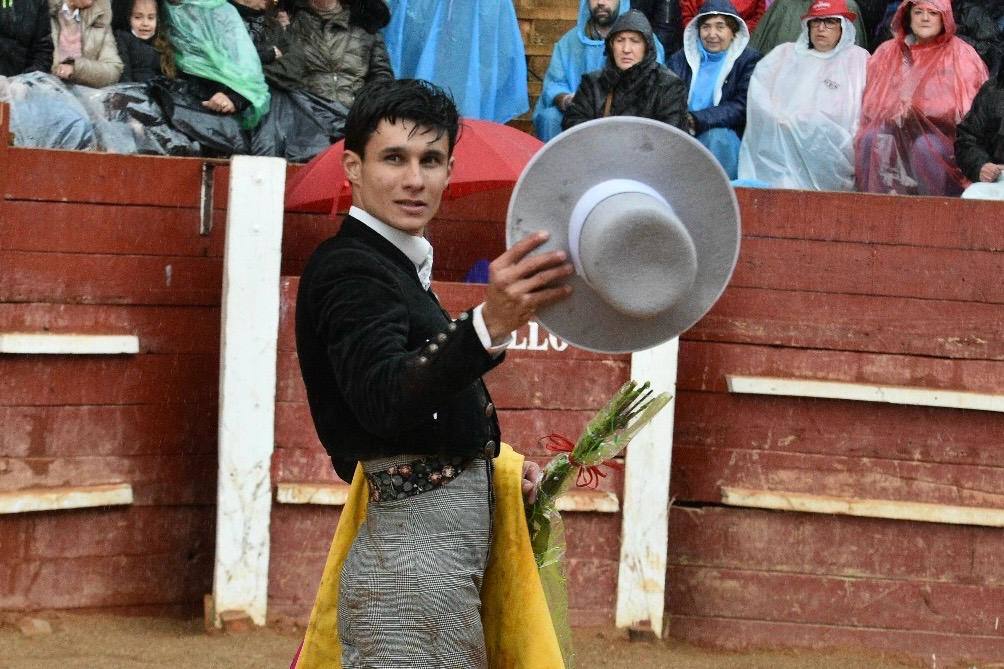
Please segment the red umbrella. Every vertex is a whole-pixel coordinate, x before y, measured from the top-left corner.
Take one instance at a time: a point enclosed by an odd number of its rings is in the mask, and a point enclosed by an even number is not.
[[[458,141],[454,150],[455,163],[450,185],[443,197],[454,198],[513,185],[529,160],[543,145],[541,141],[530,135],[511,127],[483,120],[467,119],[463,123]],[[317,156],[299,171],[287,185],[285,203],[286,208],[320,213],[345,211],[351,203],[351,187],[345,179],[342,167],[343,139]]]

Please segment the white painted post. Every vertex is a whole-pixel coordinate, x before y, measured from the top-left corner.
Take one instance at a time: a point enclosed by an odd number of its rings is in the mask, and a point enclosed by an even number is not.
[[[639,630],[651,630],[659,638],[663,637],[667,561],[669,489],[679,341],[674,339],[669,342],[632,355],[631,378],[640,381],[649,381],[656,392],[668,392],[674,399],[632,441],[627,451],[623,503],[622,534],[615,621],[618,627]]]
[[[255,624],[263,625],[266,619],[271,501],[270,465],[273,450],[277,341],[279,314],[281,245],[286,163],[283,159],[237,156],[230,163],[229,207],[226,230],[222,307],[219,428],[218,433],[219,462],[215,561],[213,591],[215,626],[221,626],[219,612],[237,609],[249,615]]]

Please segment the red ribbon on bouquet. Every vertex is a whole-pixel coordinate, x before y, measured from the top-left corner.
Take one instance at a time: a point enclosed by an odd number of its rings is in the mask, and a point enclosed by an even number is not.
[[[601,470],[600,467],[608,467],[613,469],[622,470],[624,465],[612,459],[593,465],[587,465],[577,462],[571,455],[574,449],[575,445],[569,438],[557,433],[552,433],[540,438],[537,443],[543,443],[547,451],[568,453],[570,463],[578,469],[576,483],[577,487],[586,487],[597,488],[600,478],[606,478],[607,473]]]

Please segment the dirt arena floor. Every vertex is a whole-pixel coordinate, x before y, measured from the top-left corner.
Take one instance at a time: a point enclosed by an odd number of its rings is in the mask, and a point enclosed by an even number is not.
[[[208,636],[203,632],[201,620],[186,621],[163,618],[135,618],[89,615],[45,616],[54,630],[51,635],[27,638],[8,621],[0,630],[0,669],[286,669],[300,640],[300,633],[294,630],[262,629],[241,634]],[[701,649],[674,641],[662,642],[629,641],[624,634],[611,630],[586,629],[575,631],[577,668],[684,669],[901,669],[926,666],[890,658],[853,652],[805,653],[781,652],[728,653]]]

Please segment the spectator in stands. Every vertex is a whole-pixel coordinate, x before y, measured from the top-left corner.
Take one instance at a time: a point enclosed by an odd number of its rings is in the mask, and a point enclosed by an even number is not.
[[[279,11],[278,6],[269,0],[229,0],[238,12],[245,25],[258,53],[261,65],[267,65],[282,57],[289,48],[286,32],[278,17]]]
[[[1000,70],[994,78],[988,80],[981,88],[973,101],[971,109],[958,127],[955,147],[958,164],[967,178],[974,182],[988,183],[1002,180],[1004,172],[1004,93],[1004,70]]]
[[[49,72],[51,66],[53,49],[47,0],[7,0],[0,4],[0,76],[12,76],[35,71]]]
[[[606,64],[602,70],[588,73],[583,76],[572,103],[564,115],[563,128],[567,129],[585,121],[608,116],[626,115],[650,118],[682,128],[686,128],[686,88],[678,77],[656,61],[655,38],[649,22],[639,10],[632,10],[616,19],[606,38]]]
[[[533,122],[536,134],[544,142],[561,132],[563,115],[571,104],[573,95],[580,83],[583,74],[601,69],[605,61],[605,39],[613,22],[630,8],[630,0],[581,0],[576,26],[563,35],[555,45],[543,82],[542,90],[533,111]]]
[[[739,16],[746,22],[748,30],[752,33],[761,18],[767,10],[767,0],[732,0]],[[698,13],[702,4],[702,0],[680,0],[683,25],[688,25]]]
[[[201,99],[205,109],[221,114],[239,114],[242,125],[246,128],[254,128],[268,109],[269,94],[256,49],[237,10],[225,0],[166,0],[165,9],[169,25],[168,34],[179,76],[187,80],[194,94]]]
[[[269,82],[288,90],[306,90],[325,99],[334,100],[349,109],[362,86],[371,81],[394,78],[383,38],[379,31],[389,21],[389,10],[383,0],[353,0],[343,3],[338,0],[310,0],[294,17],[289,29],[290,47],[289,52],[266,68]]]
[[[952,0],[953,12],[957,25],[957,35],[972,46],[988,66],[991,76],[995,76],[1000,70],[1004,54],[1004,0]]]
[[[949,0],[903,0],[892,22],[893,39],[881,45],[869,61],[859,130],[855,140],[857,190],[865,192],[935,195],[958,195],[967,183],[954,160],[954,144],[957,125],[968,111],[979,88],[988,78],[986,67],[973,48],[955,36],[955,24]]]
[[[802,22],[801,17],[807,13],[814,0],[774,0],[759,22],[755,31],[752,35],[750,45],[763,54],[767,54],[778,44],[796,41],[802,30]],[[855,34],[855,43],[859,46],[867,48],[867,30],[862,20],[862,13],[856,0],[847,0],[848,9],[858,17],[854,20]]]
[[[123,68],[120,82],[146,82],[155,77],[163,74],[161,61],[162,55],[155,43],[159,38],[163,40],[160,17],[156,0],[116,0],[113,5],[113,23],[118,52],[123,63]]]
[[[118,53],[111,25],[112,13],[109,0],[49,0],[50,24],[54,49],[51,70],[52,74],[69,83],[98,88],[117,83],[121,74],[123,65]]]
[[[513,0],[389,0],[391,19],[383,32],[393,71],[400,79],[423,79],[443,88],[451,94],[462,116],[504,123],[525,113],[529,109],[526,51]]]
[[[682,33],[684,24],[681,13],[681,0],[633,0],[631,9],[639,9],[649,21],[655,35],[666,53],[671,54],[682,48]]]
[[[750,83],[747,101],[747,125],[740,150],[738,173],[740,179],[763,182],[775,187],[815,190],[853,191],[854,187],[854,139],[860,115],[868,52],[854,43],[856,17],[848,8],[845,0],[816,0],[803,20],[803,30],[796,42],[780,44],[757,64]]]
[[[707,0],[697,15],[684,29],[684,47],[669,58],[668,67],[683,80],[688,89],[688,130],[715,155],[731,179],[737,178],[737,165],[741,139],[746,121],[746,100],[750,77],[760,56],[758,52],[748,46],[750,31],[729,0]]]

